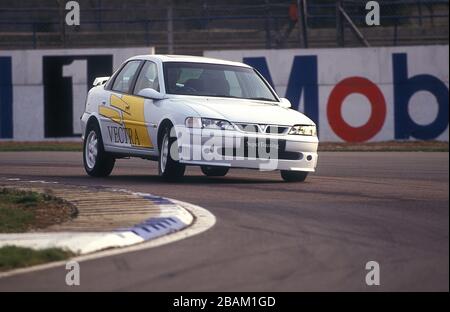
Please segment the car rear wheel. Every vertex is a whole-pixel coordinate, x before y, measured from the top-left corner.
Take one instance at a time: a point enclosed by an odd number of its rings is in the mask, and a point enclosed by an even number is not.
[[[95,177],[105,177],[109,175],[112,171],[115,164],[115,160],[112,156],[105,152],[104,148],[101,134],[99,126],[95,123],[91,123],[87,129],[83,147],[83,156],[84,168],[88,175]]]
[[[159,175],[163,178],[167,180],[174,180],[183,176],[185,171],[185,166],[172,158],[171,151],[178,151],[177,139],[173,137],[170,137],[170,132],[171,128],[167,127],[164,132],[160,145],[159,162],[158,160]],[[175,144],[175,146],[172,145]]]
[[[201,170],[206,176],[213,177],[220,177],[224,176],[228,173],[229,169],[228,167],[209,166],[201,166]]]
[[[306,179],[308,175],[308,172],[298,171],[290,171],[282,170],[281,172],[281,176],[285,182],[304,182]]]

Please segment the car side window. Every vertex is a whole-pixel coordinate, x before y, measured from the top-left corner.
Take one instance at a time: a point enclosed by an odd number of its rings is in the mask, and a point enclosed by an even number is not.
[[[123,68],[120,72],[115,79],[115,80],[111,90],[124,93],[128,93],[130,90],[131,83],[133,82],[134,76],[135,76],[141,62],[142,61],[129,61]]]
[[[156,64],[150,61],[146,61],[137,79],[133,94],[134,93],[136,95],[142,90],[146,88],[150,88],[155,90],[159,92],[160,90],[158,73],[157,66]]]

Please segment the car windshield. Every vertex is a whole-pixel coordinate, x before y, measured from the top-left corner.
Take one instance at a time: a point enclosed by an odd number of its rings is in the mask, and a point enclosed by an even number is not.
[[[250,99],[278,102],[276,97],[261,77],[253,69],[244,67],[216,64],[195,63],[183,62],[165,62],[164,67],[165,85],[167,94],[203,96],[222,97]]]

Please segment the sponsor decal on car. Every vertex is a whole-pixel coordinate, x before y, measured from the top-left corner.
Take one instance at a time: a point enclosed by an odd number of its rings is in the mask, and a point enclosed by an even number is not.
[[[105,105],[99,105],[98,110],[100,115],[109,119],[118,124],[118,126],[107,126],[109,137],[112,143],[130,144],[133,146],[148,148],[153,148],[153,145],[147,129],[147,123],[145,122],[144,107],[144,99],[139,97],[125,95],[121,97],[114,94],[110,96],[110,107]]]

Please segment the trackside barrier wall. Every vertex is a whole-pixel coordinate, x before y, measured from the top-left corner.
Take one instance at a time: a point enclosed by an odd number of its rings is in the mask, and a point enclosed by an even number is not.
[[[140,48],[84,49],[50,50],[22,50],[0,51],[0,139],[12,139],[20,141],[34,141],[47,139],[76,137],[80,137],[80,123],[79,119],[83,112],[87,93],[96,77],[108,76],[128,58],[136,55],[149,54],[154,54],[154,48],[150,47]]]
[[[248,63],[258,69],[276,89],[280,96],[285,96],[292,102],[293,108],[304,112],[319,125],[320,140],[325,141],[343,141],[354,142],[400,140],[435,140],[448,141],[448,128],[449,46],[438,46],[289,50],[206,51],[204,55]],[[154,48],[42,50],[0,51],[0,139],[27,141],[80,136],[79,119],[84,108],[85,97],[95,77],[108,76],[127,58],[139,54],[153,54]]]
[[[279,95],[290,100],[294,108],[306,113],[319,127],[319,136],[322,141],[356,142],[400,140],[449,140],[448,120],[449,116],[449,45],[444,45],[428,46],[326,49],[251,50],[205,51],[205,56],[247,63],[258,70],[276,90]]]

